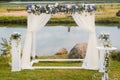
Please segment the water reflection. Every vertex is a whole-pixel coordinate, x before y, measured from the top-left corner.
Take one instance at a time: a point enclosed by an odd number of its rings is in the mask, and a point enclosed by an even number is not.
[[[116,27],[119,29],[120,29],[120,26]]]
[[[68,32],[70,32],[71,28],[71,26],[66,27],[68,28]]]

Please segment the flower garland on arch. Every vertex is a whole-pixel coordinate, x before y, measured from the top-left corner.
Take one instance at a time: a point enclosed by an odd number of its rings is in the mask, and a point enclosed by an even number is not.
[[[28,4],[26,8],[26,9],[28,13],[32,13],[36,15],[40,15],[42,13],[50,14],[54,14],[60,12],[66,13],[73,14],[76,12],[81,13],[84,11],[90,13],[95,12],[97,8],[96,7],[94,4],[76,4],[78,5],[74,4],[69,4],[61,5],[57,3],[54,5],[48,5],[50,4],[44,5],[37,5],[35,4],[31,5],[33,4]]]

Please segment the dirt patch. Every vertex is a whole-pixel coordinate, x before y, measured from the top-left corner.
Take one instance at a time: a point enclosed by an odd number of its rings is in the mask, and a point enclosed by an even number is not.
[[[25,11],[16,11],[14,12],[8,12],[0,13],[0,16],[27,16],[27,12]]]
[[[27,16],[27,12],[25,11],[12,11],[10,12],[2,12],[1,11],[0,16]],[[67,16],[67,14],[61,13],[56,13],[58,14],[53,14],[52,17],[55,18],[63,18]]]

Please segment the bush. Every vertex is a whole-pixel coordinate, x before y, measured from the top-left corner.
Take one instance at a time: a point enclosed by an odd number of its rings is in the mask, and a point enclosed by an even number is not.
[[[120,61],[120,51],[112,51],[110,56],[112,60],[115,60]]]
[[[11,52],[11,48],[10,41],[7,41],[7,39],[3,38],[2,39],[3,42],[1,43],[0,44],[2,47],[2,49],[0,49],[2,51],[2,55],[5,55],[6,56],[10,54]]]

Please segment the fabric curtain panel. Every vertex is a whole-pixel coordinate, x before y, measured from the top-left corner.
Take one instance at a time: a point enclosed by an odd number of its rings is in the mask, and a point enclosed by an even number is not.
[[[27,32],[24,46],[23,50],[22,61],[22,68],[25,69],[31,68],[30,59],[31,56],[35,56],[35,51],[35,50],[32,51],[32,48],[34,49],[36,48],[34,48],[33,47],[32,45],[34,45],[34,46],[36,45],[31,43],[34,42],[35,43],[35,38],[34,40],[35,36],[36,35],[34,35],[38,29],[40,29],[45,26],[49,19],[50,19],[51,15],[52,14],[48,14],[42,13],[41,15],[29,14],[28,12],[28,17],[27,21],[28,19],[27,23],[28,27],[27,25]],[[34,53],[32,53],[33,51]]]
[[[98,68],[98,52],[96,47],[97,47],[96,37],[95,28],[95,18],[94,13],[90,14],[92,13],[82,12],[84,13],[78,14],[79,13],[72,14],[72,16],[75,21],[80,28],[81,29],[83,29],[87,31],[88,33],[89,31],[89,36],[88,45],[86,53],[86,56],[83,63],[82,68],[87,69],[93,69],[97,70]],[[35,57],[35,42],[36,44],[34,37],[35,39],[35,34],[38,29],[40,29],[45,26],[46,22],[47,23],[51,16],[51,14],[47,14],[43,13],[41,15],[29,14],[28,15],[28,26],[27,33],[25,41],[24,49],[23,50],[22,63],[22,67],[23,69],[27,69],[31,67],[30,61],[30,57],[33,56]]]
[[[78,14],[79,13],[72,14],[72,16],[76,23],[80,29],[83,29],[89,32],[89,36],[88,45],[85,58],[83,62],[82,68],[87,69],[92,69],[97,70],[98,68],[98,62],[99,64],[98,57],[98,52],[96,47],[97,47],[96,35],[95,30],[95,16],[93,12],[92,14],[87,12],[82,12],[84,13]]]

